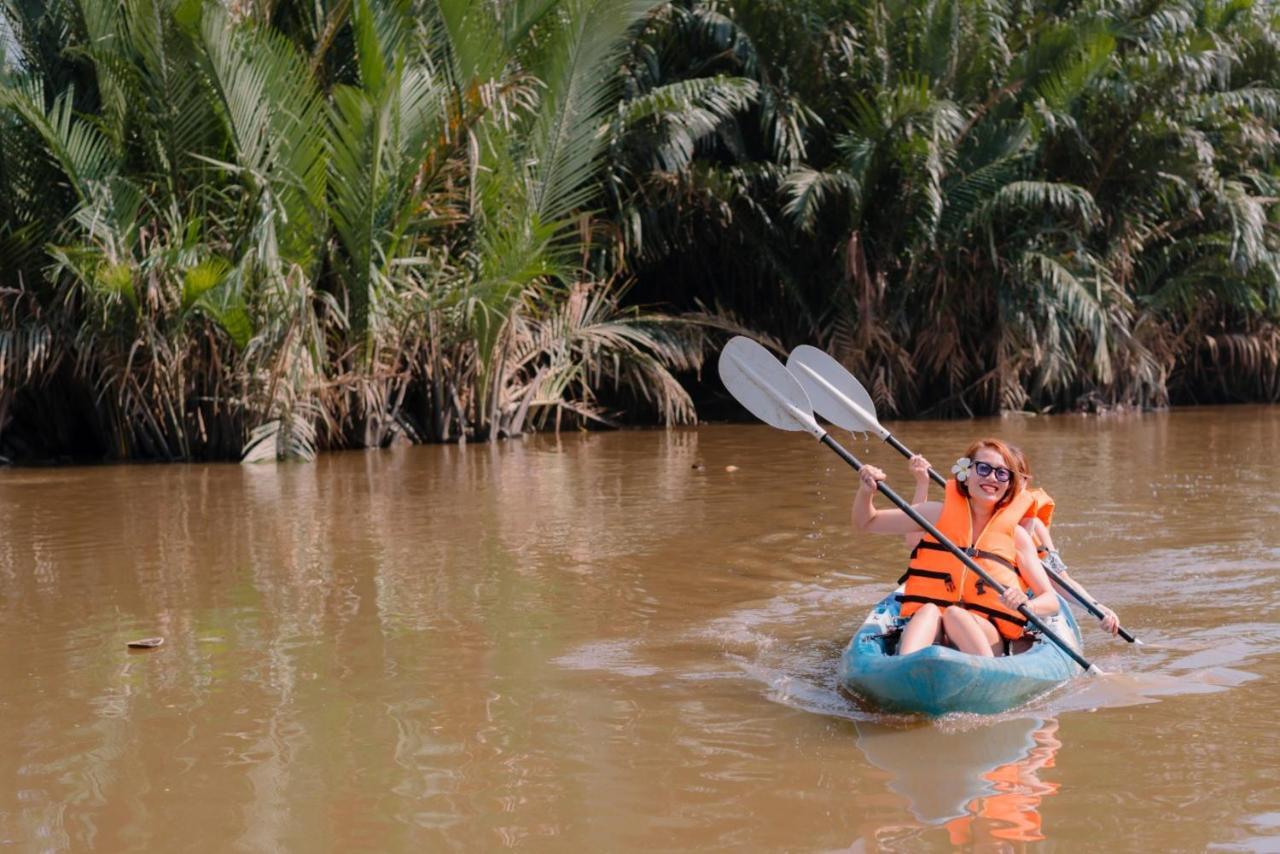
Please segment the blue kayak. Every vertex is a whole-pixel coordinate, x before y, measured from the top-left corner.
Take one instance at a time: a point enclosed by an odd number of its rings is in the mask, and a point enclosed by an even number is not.
[[[847,690],[886,711],[937,716],[954,712],[993,714],[1014,708],[1082,673],[1081,668],[1052,642],[1038,636],[1012,655],[989,658],[964,653],[935,644],[905,656],[892,655],[897,644],[899,619],[898,589],[877,604],[841,656],[840,681]],[[1067,603],[1059,597],[1059,613],[1043,622],[1079,652],[1082,644],[1079,629]]]

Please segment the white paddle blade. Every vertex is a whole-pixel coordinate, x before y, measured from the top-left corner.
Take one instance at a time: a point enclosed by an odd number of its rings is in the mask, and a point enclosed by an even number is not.
[[[816,423],[810,403],[801,384],[774,355],[756,341],[737,335],[729,341],[721,351],[718,366],[720,376],[726,388],[745,408],[762,421],[776,428],[793,431],[806,431],[820,439],[826,432]]]
[[[799,381],[817,413],[830,422],[851,432],[871,433],[883,441],[891,433],[878,422],[873,401],[861,384],[832,356],[814,346],[802,345],[793,350],[787,361],[787,368]]]

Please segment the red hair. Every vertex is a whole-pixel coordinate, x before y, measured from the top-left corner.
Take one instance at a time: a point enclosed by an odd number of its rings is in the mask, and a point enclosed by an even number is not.
[[[1031,476],[1026,458],[1020,449],[995,438],[983,438],[973,442],[963,454],[972,461],[980,450],[989,449],[1000,455],[1005,465],[1012,473],[1009,484],[1009,488],[997,504],[997,509],[1008,503],[1024,489]],[[957,481],[957,488],[963,496],[969,497],[967,481]]]

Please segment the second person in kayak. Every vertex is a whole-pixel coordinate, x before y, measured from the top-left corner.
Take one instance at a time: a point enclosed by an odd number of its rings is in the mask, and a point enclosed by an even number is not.
[[[989,575],[1007,589],[1000,595],[931,536],[925,535],[912,554],[900,613],[909,620],[899,641],[898,653],[904,655],[935,643],[949,642],[961,651],[982,656],[1000,655],[1005,642],[1022,638],[1027,621],[1016,609],[1025,602],[1036,616],[1043,617],[1058,613],[1058,600],[1036,554],[1035,543],[1020,525],[1032,502],[1011,449],[999,439],[982,439],[972,444],[957,467],[956,478],[947,482],[945,501],[924,502],[913,508],[953,543],[967,552]],[[877,482],[885,477],[883,470],[865,465],[860,472],[860,487],[853,503],[853,524],[861,531],[899,535],[920,531],[914,522],[901,509],[879,510],[872,504]],[[1030,601],[1023,591],[1028,587],[1032,593]]]

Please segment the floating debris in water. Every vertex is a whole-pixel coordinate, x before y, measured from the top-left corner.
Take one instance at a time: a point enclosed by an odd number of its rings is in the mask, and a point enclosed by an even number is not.
[[[725,471],[730,473],[735,472],[740,468],[735,465],[728,465],[725,467]]]
[[[150,638],[145,638],[131,641],[127,643],[128,648],[135,649],[153,649],[161,646],[164,642],[164,637],[154,637]]]

